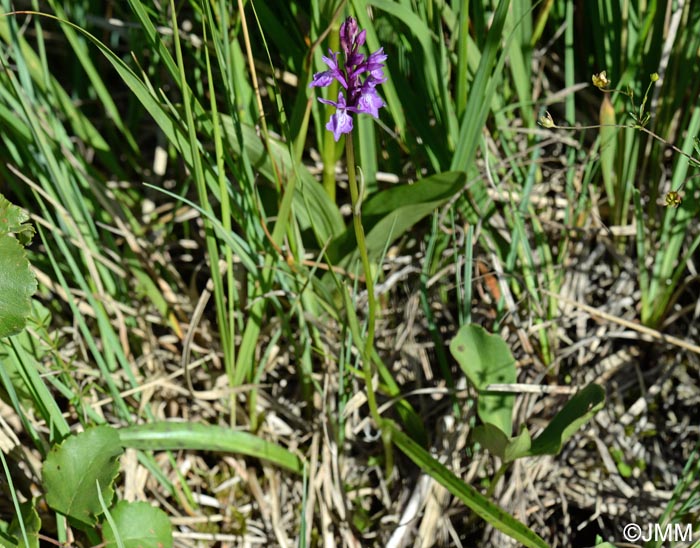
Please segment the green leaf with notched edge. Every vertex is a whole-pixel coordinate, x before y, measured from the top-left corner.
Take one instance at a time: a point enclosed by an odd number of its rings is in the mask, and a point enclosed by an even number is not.
[[[172,526],[166,513],[146,502],[133,502],[119,501],[110,511],[111,518],[116,526],[116,532],[108,520],[104,523],[103,537],[106,548],[114,548],[118,546],[116,538],[120,539],[124,548],[167,548],[173,546]]]
[[[103,500],[110,502],[114,496],[113,482],[118,473],[119,465],[118,458],[123,452],[118,431],[108,426],[98,426],[89,429],[82,433],[69,437],[60,444],[53,446],[46,459],[43,468],[43,481],[47,502],[51,508],[78,521],[91,525],[95,523],[95,517],[102,513],[102,509],[97,492],[97,483],[99,482]]]
[[[34,233],[34,227],[28,224],[24,224],[30,219],[28,213],[24,210],[12,204],[0,193],[0,236],[11,234],[16,234],[23,246],[30,243]]]
[[[25,211],[9,202],[4,196],[0,195],[0,338],[17,334],[25,327],[27,318],[31,310],[31,297],[36,290],[37,285],[23,246],[31,241],[34,231],[31,225],[25,224],[29,217]]]
[[[514,403],[514,396],[506,393],[490,393],[485,390],[491,384],[508,384],[516,382],[517,374],[514,359],[506,343],[500,336],[488,333],[482,326],[472,324],[462,326],[450,344],[450,351],[478,392],[477,412],[482,422],[497,426],[509,439],[512,434],[512,411]]]

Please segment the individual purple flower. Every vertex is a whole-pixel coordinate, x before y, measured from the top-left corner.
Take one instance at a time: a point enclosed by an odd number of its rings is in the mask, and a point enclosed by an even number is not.
[[[319,98],[319,101],[336,107],[336,112],[331,116],[329,121],[325,127],[334,134],[334,138],[336,142],[340,139],[341,134],[351,132],[353,128],[353,121],[351,116],[348,112],[349,109],[346,103],[343,93],[339,92],[338,102]]]
[[[352,113],[367,113],[378,119],[378,110],[386,105],[376,91],[376,86],[386,81],[383,69],[387,57],[382,48],[366,57],[357,50],[365,44],[366,30],[359,31],[355,18],[349,17],[340,26],[340,44],[344,57],[344,62],[341,66],[338,62],[339,52],[329,51],[329,56],[321,57],[330,70],[314,74],[310,87],[327,87],[336,79],[346,91],[347,100],[343,91],[339,92],[337,101],[319,98],[319,102],[337,107],[336,113],[332,114],[326,128],[333,133],[336,143],[342,134],[351,132],[353,128]]]
[[[383,101],[379,96],[369,78],[368,78],[362,87],[362,91],[358,100],[358,104],[355,112],[363,112],[371,115],[376,118],[378,118],[378,109],[385,105]]]

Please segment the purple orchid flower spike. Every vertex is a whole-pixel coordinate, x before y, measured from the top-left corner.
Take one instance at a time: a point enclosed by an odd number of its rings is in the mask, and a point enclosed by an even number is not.
[[[319,98],[319,101],[336,107],[336,112],[332,114],[326,128],[333,133],[336,143],[343,134],[350,133],[353,128],[352,114],[367,113],[378,119],[378,110],[386,105],[376,91],[376,86],[386,81],[383,69],[387,56],[381,48],[367,57],[357,51],[365,44],[366,30],[359,31],[355,18],[349,17],[342,24],[340,30],[340,43],[344,58],[344,64],[339,64],[338,59],[339,52],[329,51],[329,56],[321,57],[330,70],[314,74],[310,87],[327,87],[336,79],[345,90],[340,92],[336,101]]]

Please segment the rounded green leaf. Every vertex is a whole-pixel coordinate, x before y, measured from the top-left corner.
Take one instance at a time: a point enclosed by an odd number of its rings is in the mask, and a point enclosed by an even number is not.
[[[96,516],[102,512],[97,490],[98,481],[103,500],[110,502],[114,496],[113,482],[117,475],[119,466],[118,457],[123,453],[118,432],[112,428],[105,425],[91,428],[80,434],[68,438],[62,443],[51,448],[43,467],[43,480],[47,502],[52,509],[86,524],[94,524]]]
[[[117,535],[125,548],[166,548],[173,545],[172,529],[168,516],[161,510],[145,502],[132,502],[120,501],[110,510],[111,522],[116,526],[116,532],[109,520],[105,522],[103,537],[106,548],[114,548],[118,546],[116,541]]]
[[[457,334],[450,343],[450,351],[471,382],[479,392],[477,411],[480,418],[484,423],[489,423],[497,427],[510,439],[512,432],[512,411],[514,403],[514,396],[510,394],[489,394],[485,389],[491,384],[508,384],[516,382],[517,374],[515,366],[515,361],[505,341],[497,335],[488,333],[482,326],[472,324],[461,327]]]

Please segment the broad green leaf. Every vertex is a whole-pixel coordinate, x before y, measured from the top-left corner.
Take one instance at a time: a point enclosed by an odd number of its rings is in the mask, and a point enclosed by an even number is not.
[[[571,398],[560,412],[556,415],[545,429],[532,443],[529,455],[557,454],[566,440],[572,436],[578,429],[602,408],[605,402],[605,390],[597,384],[590,384]]]
[[[486,423],[475,427],[473,434],[474,439],[493,454],[499,457],[505,462],[511,462],[516,459],[527,455],[531,446],[531,438],[527,428],[523,427],[520,433],[515,437],[509,438],[497,427],[492,424]]]
[[[458,192],[463,189],[466,184],[466,173],[459,171],[452,171],[434,175],[421,179],[415,183],[398,185],[374,195],[367,200],[362,209],[363,222],[369,226],[373,226],[381,219],[390,213],[400,208],[435,202],[442,204],[446,202]]]
[[[0,195],[0,338],[17,334],[22,330],[31,311],[31,297],[36,290],[37,285],[35,277],[30,267],[23,244],[29,243],[33,235],[33,226],[24,223],[29,219],[28,214],[18,207],[11,204],[4,196]]]
[[[532,442],[530,434],[527,428],[523,426],[521,430],[520,434],[510,440],[507,446],[503,457],[505,462],[511,462],[519,458],[527,455],[531,447]]]
[[[122,446],[145,450],[174,450],[183,449],[216,451],[237,453],[263,459],[298,473],[302,471],[302,463],[298,456],[280,446],[247,432],[237,431],[215,425],[180,422],[156,422],[126,427],[118,430]]]
[[[476,426],[472,433],[474,440],[494,455],[503,459],[505,454],[506,448],[509,442],[509,438],[501,429],[490,423],[485,423]]]
[[[15,238],[6,235],[0,237],[0,337],[5,337],[19,333],[25,326],[27,317],[31,310],[31,297],[36,289],[36,281],[31,269],[24,249]]]
[[[111,517],[117,528],[116,533],[108,521],[104,523],[103,538],[106,548],[114,548],[118,546],[116,539],[117,535],[125,548],[167,548],[173,545],[172,527],[166,513],[146,502],[133,502],[119,501],[110,511]]]
[[[482,422],[491,424],[498,427],[509,439],[512,433],[512,411],[514,403],[514,395],[500,393],[490,394],[485,390],[489,384],[504,384],[515,383],[517,376],[515,365],[515,361],[505,341],[497,335],[488,333],[483,327],[472,324],[461,327],[457,334],[450,343],[450,351],[479,393],[477,411]]]
[[[466,174],[462,172],[446,172],[422,179],[413,184],[396,186],[390,189],[376,193],[367,200],[362,209],[362,221],[365,228],[367,245],[370,256],[379,254],[387,244],[397,239],[416,223],[443,205],[466,186]],[[349,227],[343,234],[331,243],[328,251],[331,263],[345,265],[358,255],[353,227]]]
[[[123,452],[117,430],[108,426],[98,426],[89,429],[82,433],[69,437],[60,444],[53,446],[46,459],[43,468],[43,481],[47,502],[52,509],[86,524],[95,524],[95,517],[102,512],[97,491],[98,480],[104,501],[111,501],[114,494],[113,482],[118,473],[119,465],[118,458]]]

